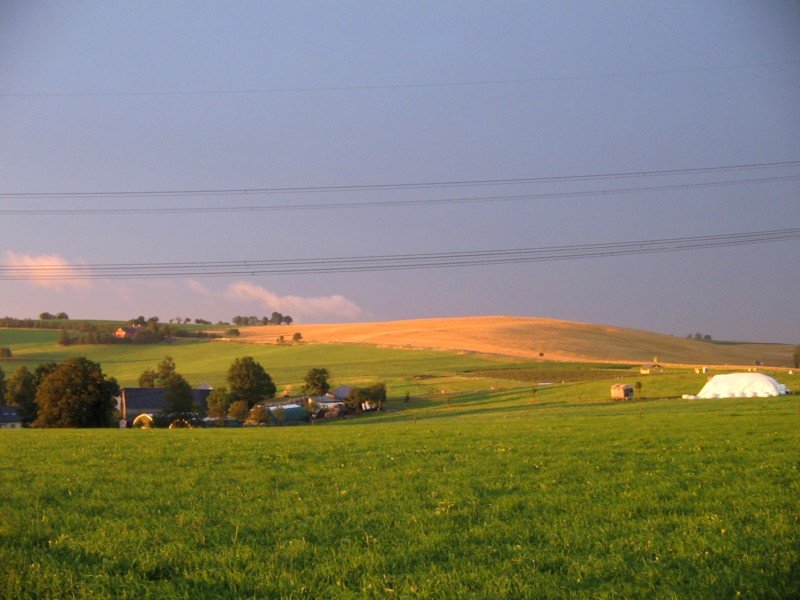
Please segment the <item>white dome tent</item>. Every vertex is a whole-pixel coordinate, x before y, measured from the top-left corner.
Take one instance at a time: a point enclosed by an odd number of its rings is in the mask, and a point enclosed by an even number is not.
[[[731,398],[754,397],[769,397],[783,395],[788,392],[786,386],[778,382],[773,378],[761,373],[745,372],[716,375],[709,380],[698,394],[696,398]]]

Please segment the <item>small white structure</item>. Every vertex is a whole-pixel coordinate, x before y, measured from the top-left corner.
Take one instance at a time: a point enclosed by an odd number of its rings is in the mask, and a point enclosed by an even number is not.
[[[785,395],[788,391],[785,385],[781,384],[771,377],[760,373],[744,372],[746,373],[736,373],[716,375],[709,380],[698,394],[696,398],[726,398],[749,397],[767,397]]]

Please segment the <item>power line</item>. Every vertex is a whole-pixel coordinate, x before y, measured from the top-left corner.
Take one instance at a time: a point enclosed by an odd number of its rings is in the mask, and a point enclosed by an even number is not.
[[[323,86],[198,90],[127,91],[73,92],[0,92],[0,98],[71,98],[136,97],[171,97],[256,95],[275,94],[336,92],[450,88],[494,86],[569,81],[616,79],[634,77],[698,73],[718,71],[730,71],[800,64],[795,60],[747,64],[625,72],[590,75],[571,75],[530,78],[452,81],[420,83],[401,83],[366,85]]]
[[[383,208],[413,206],[462,205],[520,201],[524,200],[559,199],[682,190],[697,189],[788,181],[800,179],[800,174],[793,175],[655,186],[648,186],[531,194],[458,198],[419,199],[350,201],[345,202],[235,206],[120,208],[86,208],[74,209],[54,208],[32,209],[0,209],[0,216],[11,216],[126,215],[148,214],[165,215],[204,213],[239,213],[293,211],[308,211],[367,208]]]
[[[69,265],[0,265],[0,280],[27,280],[36,277],[54,281],[90,279],[141,279],[187,277],[219,277],[268,275],[300,275],[330,273],[391,271],[557,261],[674,252],[767,243],[800,239],[800,227],[778,230],[649,240],[511,249],[414,254],[258,260],[151,263],[124,263]]]
[[[564,182],[654,177],[659,176],[690,175],[716,173],[757,169],[795,167],[800,166],[800,160],[771,162],[644,171],[612,172],[597,174],[588,174],[492,179],[389,183],[316,186],[298,186],[262,188],[190,189],[86,192],[0,192],[0,199],[36,199],[147,198],[151,197],[230,196],[305,193],[352,192],[392,190],[456,188]]]

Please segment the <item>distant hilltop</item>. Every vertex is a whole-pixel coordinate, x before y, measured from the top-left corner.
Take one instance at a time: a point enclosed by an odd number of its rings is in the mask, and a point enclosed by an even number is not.
[[[393,347],[436,349],[560,361],[617,361],[635,363],[647,363],[655,360],[669,364],[753,366],[759,363],[768,366],[787,366],[791,365],[793,346],[786,344],[723,342],[690,339],[628,328],[534,317],[483,316],[479,317],[440,318],[364,323],[294,325],[307,343],[354,343]],[[275,329],[268,327],[246,327],[241,330],[241,340],[259,343],[275,343]]]

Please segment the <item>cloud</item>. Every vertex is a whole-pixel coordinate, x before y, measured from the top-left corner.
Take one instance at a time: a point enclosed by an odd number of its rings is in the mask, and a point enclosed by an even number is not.
[[[189,289],[196,294],[208,298],[213,298],[216,294],[211,290],[198,281],[194,279],[187,279],[186,284]]]
[[[229,286],[225,295],[231,300],[254,300],[260,303],[269,312],[275,311],[290,315],[296,319],[311,320],[357,320],[366,316],[365,311],[344,296],[336,295],[320,297],[280,296],[260,286],[247,282],[238,282]]]
[[[15,271],[9,271],[9,274],[14,274],[34,285],[56,290],[60,290],[66,287],[77,288],[87,288],[91,286],[90,281],[83,279],[69,279],[79,275],[78,269],[72,268],[74,264],[55,254],[45,254],[36,256],[9,251],[5,251],[5,256],[0,262],[7,267],[15,267]]]

